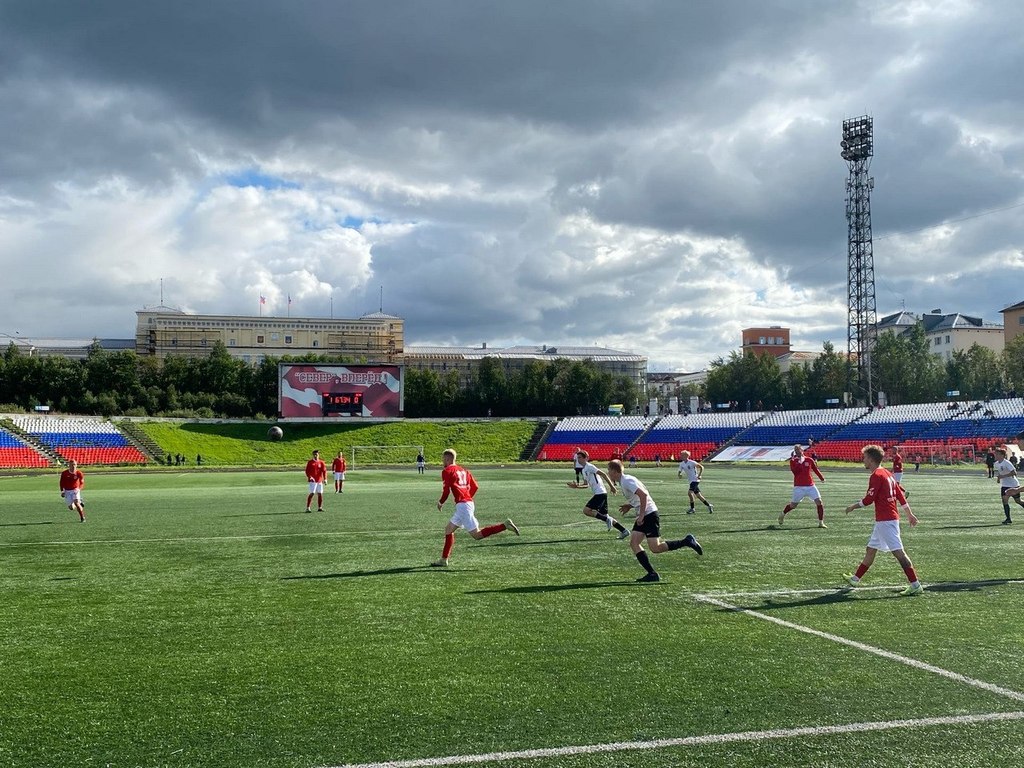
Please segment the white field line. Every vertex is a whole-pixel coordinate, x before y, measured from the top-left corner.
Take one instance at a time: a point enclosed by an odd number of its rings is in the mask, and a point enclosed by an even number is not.
[[[593,754],[654,750],[678,747],[695,747],[745,742],[758,742],[772,740],[891,730],[903,728],[945,726],[1019,720],[1024,719],[1024,711],[854,723],[848,724],[751,731],[640,741],[619,742],[464,755],[339,765],[331,768],[422,768],[575,756]]]
[[[695,599],[699,601],[751,616],[777,625],[844,645],[921,670],[930,672],[939,676],[1011,699],[1024,702],[1024,693],[1005,688],[938,667],[928,663],[890,651],[775,617],[767,614],[745,608],[705,595],[694,595]]]
[[[825,594],[842,591],[846,589],[852,592],[898,590],[904,588],[906,583],[898,585],[883,585],[859,586],[855,588],[839,587],[799,589],[780,589],[761,591],[745,591],[714,593],[704,593],[699,597],[708,597],[724,599],[747,597],[769,597],[779,595],[796,595]],[[1011,580],[983,580],[968,582],[956,582],[960,586],[968,587],[975,586],[995,586],[1001,584],[1024,585],[1024,580],[1009,579]]]

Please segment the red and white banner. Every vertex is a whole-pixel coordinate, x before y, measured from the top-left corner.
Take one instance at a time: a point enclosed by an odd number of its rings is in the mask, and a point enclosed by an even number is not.
[[[347,416],[393,418],[403,416],[404,404],[401,365],[325,365],[280,363],[279,368],[279,412],[281,418],[333,418]]]

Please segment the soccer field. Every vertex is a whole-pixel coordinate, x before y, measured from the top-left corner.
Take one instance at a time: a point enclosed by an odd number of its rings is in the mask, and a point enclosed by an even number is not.
[[[903,529],[904,542],[928,591],[920,597],[898,597],[906,579],[891,555],[881,554],[859,590],[847,593],[835,589],[862,557],[874,517],[870,510],[842,514],[866,489],[867,472],[825,469],[826,530],[816,529],[813,505],[805,501],[778,530],[774,520],[792,491],[789,471],[710,466],[701,485],[716,511],[685,515],[686,486],[672,468],[636,470],[660,506],[666,539],[694,532],[706,550],[701,559],[688,549],[651,556],[664,581],[637,585],[641,570],[625,543],[579,512],[590,493],[564,487],[572,469],[478,469],[477,513],[482,526],[511,517],[522,529],[475,542],[460,532],[449,570],[426,568],[439,554],[451,502],[438,514],[439,472],[352,471],[343,495],[327,494],[325,514],[305,514],[303,473],[87,474],[87,524],[61,505],[55,476],[0,479],[0,702],[0,766],[263,766],[307,768],[350,765],[709,766],[1004,766],[1024,763],[1024,573],[1021,523],[1004,528],[996,484],[977,472],[905,476],[921,526]]]

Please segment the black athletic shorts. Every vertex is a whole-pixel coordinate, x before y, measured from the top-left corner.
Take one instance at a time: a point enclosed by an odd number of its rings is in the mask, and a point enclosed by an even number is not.
[[[596,494],[587,502],[586,507],[596,512],[608,514],[608,498],[607,494]]]
[[[660,519],[657,512],[649,512],[643,516],[642,522],[636,522],[631,530],[642,532],[648,538],[656,538],[660,536]]]
[[[1021,490],[1019,486],[1015,487],[1001,487],[1000,492],[1002,499],[1008,499],[1012,495],[1017,495]]]
[[[695,482],[690,482],[689,487],[689,491],[695,493],[699,493],[699,481],[693,481]]]

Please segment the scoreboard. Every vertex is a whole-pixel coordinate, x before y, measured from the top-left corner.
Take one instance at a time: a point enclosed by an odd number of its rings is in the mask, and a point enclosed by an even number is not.
[[[322,412],[324,416],[338,415],[361,416],[363,412],[363,392],[323,392],[322,397]]]

